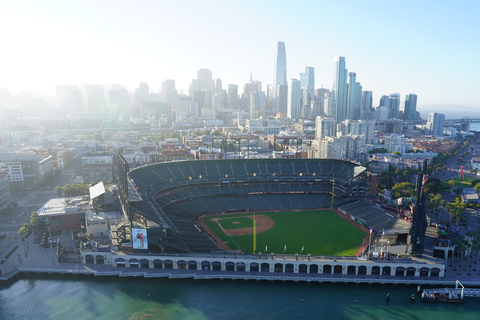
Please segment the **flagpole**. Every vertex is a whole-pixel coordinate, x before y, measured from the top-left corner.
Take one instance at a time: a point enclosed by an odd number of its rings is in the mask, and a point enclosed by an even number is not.
[[[370,258],[371,248],[371,239],[372,229],[370,229],[369,238],[369,248],[367,260],[371,259]]]
[[[254,210],[254,214],[253,229],[253,252],[255,255],[256,249],[256,213]]]

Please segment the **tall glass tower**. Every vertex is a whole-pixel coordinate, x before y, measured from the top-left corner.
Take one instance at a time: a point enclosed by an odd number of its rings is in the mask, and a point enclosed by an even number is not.
[[[283,85],[287,85],[286,68],[286,55],[285,46],[284,42],[279,41],[277,44],[274,63],[274,75],[272,93],[272,97],[276,100],[278,100],[278,86]]]
[[[346,69],[345,58],[338,56],[334,58],[334,70],[333,85],[331,99],[332,106],[330,110],[335,114],[329,115],[334,117],[338,121],[345,121],[347,114],[347,76],[348,70]]]
[[[415,94],[409,94],[408,96],[407,94],[405,101],[404,116],[404,120],[416,120],[416,113],[417,99],[417,95]]]

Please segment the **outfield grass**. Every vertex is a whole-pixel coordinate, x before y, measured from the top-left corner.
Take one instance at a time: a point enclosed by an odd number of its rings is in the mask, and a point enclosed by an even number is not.
[[[266,252],[282,254],[286,245],[286,253],[291,254],[297,253],[301,254],[302,247],[304,247],[304,254],[325,255],[353,256],[367,234],[330,210],[313,211],[288,211],[260,213],[275,220],[275,226],[270,230],[257,234],[257,245],[256,252],[265,252],[265,246],[269,246]],[[243,217],[252,213],[234,215],[206,217],[203,221],[224,241],[228,241],[229,247],[233,250],[240,250],[244,252],[253,252],[253,235],[239,236],[230,237],[224,234],[217,224],[211,218],[231,218],[235,217],[239,219],[228,219],[232,222],[237,221],[250,220],[250,224],[241,227],[252,227],[251,219]],[[225,226],[222,220],[222,226],[227,229],[231,228]],[[231,225],[239,229],[239,224]]]

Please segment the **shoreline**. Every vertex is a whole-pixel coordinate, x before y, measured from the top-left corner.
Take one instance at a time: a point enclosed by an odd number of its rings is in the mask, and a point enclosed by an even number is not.
[[[207,280],[223,280],[268,281],[320,283],[372,284],[415,285],[444,286],[454,286],[457,280],[467,287],[480,287],[480,277],[447,277],[434,279],[425,277],[416,279],[403,277],[387,276],[380,277],[363,275],[358,277],[335,275],[324,275],[318,274],[312,277],[308,274],[289,273],[277,273],[245,272],[242,275],[237,272],[220,271],[216,271],[186,270],[176,270],[170,269],[162,271],[149,269],[135,268],[121,268],[102,265],[70,264],[61,265],[32,267],[19,267],[7,277],[1,276],[0,280],[5,282],[16,281],[24,274],[43,274],[74,275],[91,275],[97,277],[109,277],[113,276],[118,278],[129,277],[157,278],[180,279]]]

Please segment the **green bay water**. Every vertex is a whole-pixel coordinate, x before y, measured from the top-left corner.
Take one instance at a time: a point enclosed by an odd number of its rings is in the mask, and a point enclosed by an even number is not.
[[[150,279],[82,276],[35,276],[25,276],[14,282],[4,283],[0,286],[0,319],[63,319],[243,319],[437,319],[459,320],[480,319],[480,298],[466,298],[462,304],[422,303],[418,294],[414,303],[410,302],[410,295],[416,291],[416,286],[395,285],[333,284],[243,281]],[[385,297],[388,292],[391,296],[390,302],[386,302]]]

